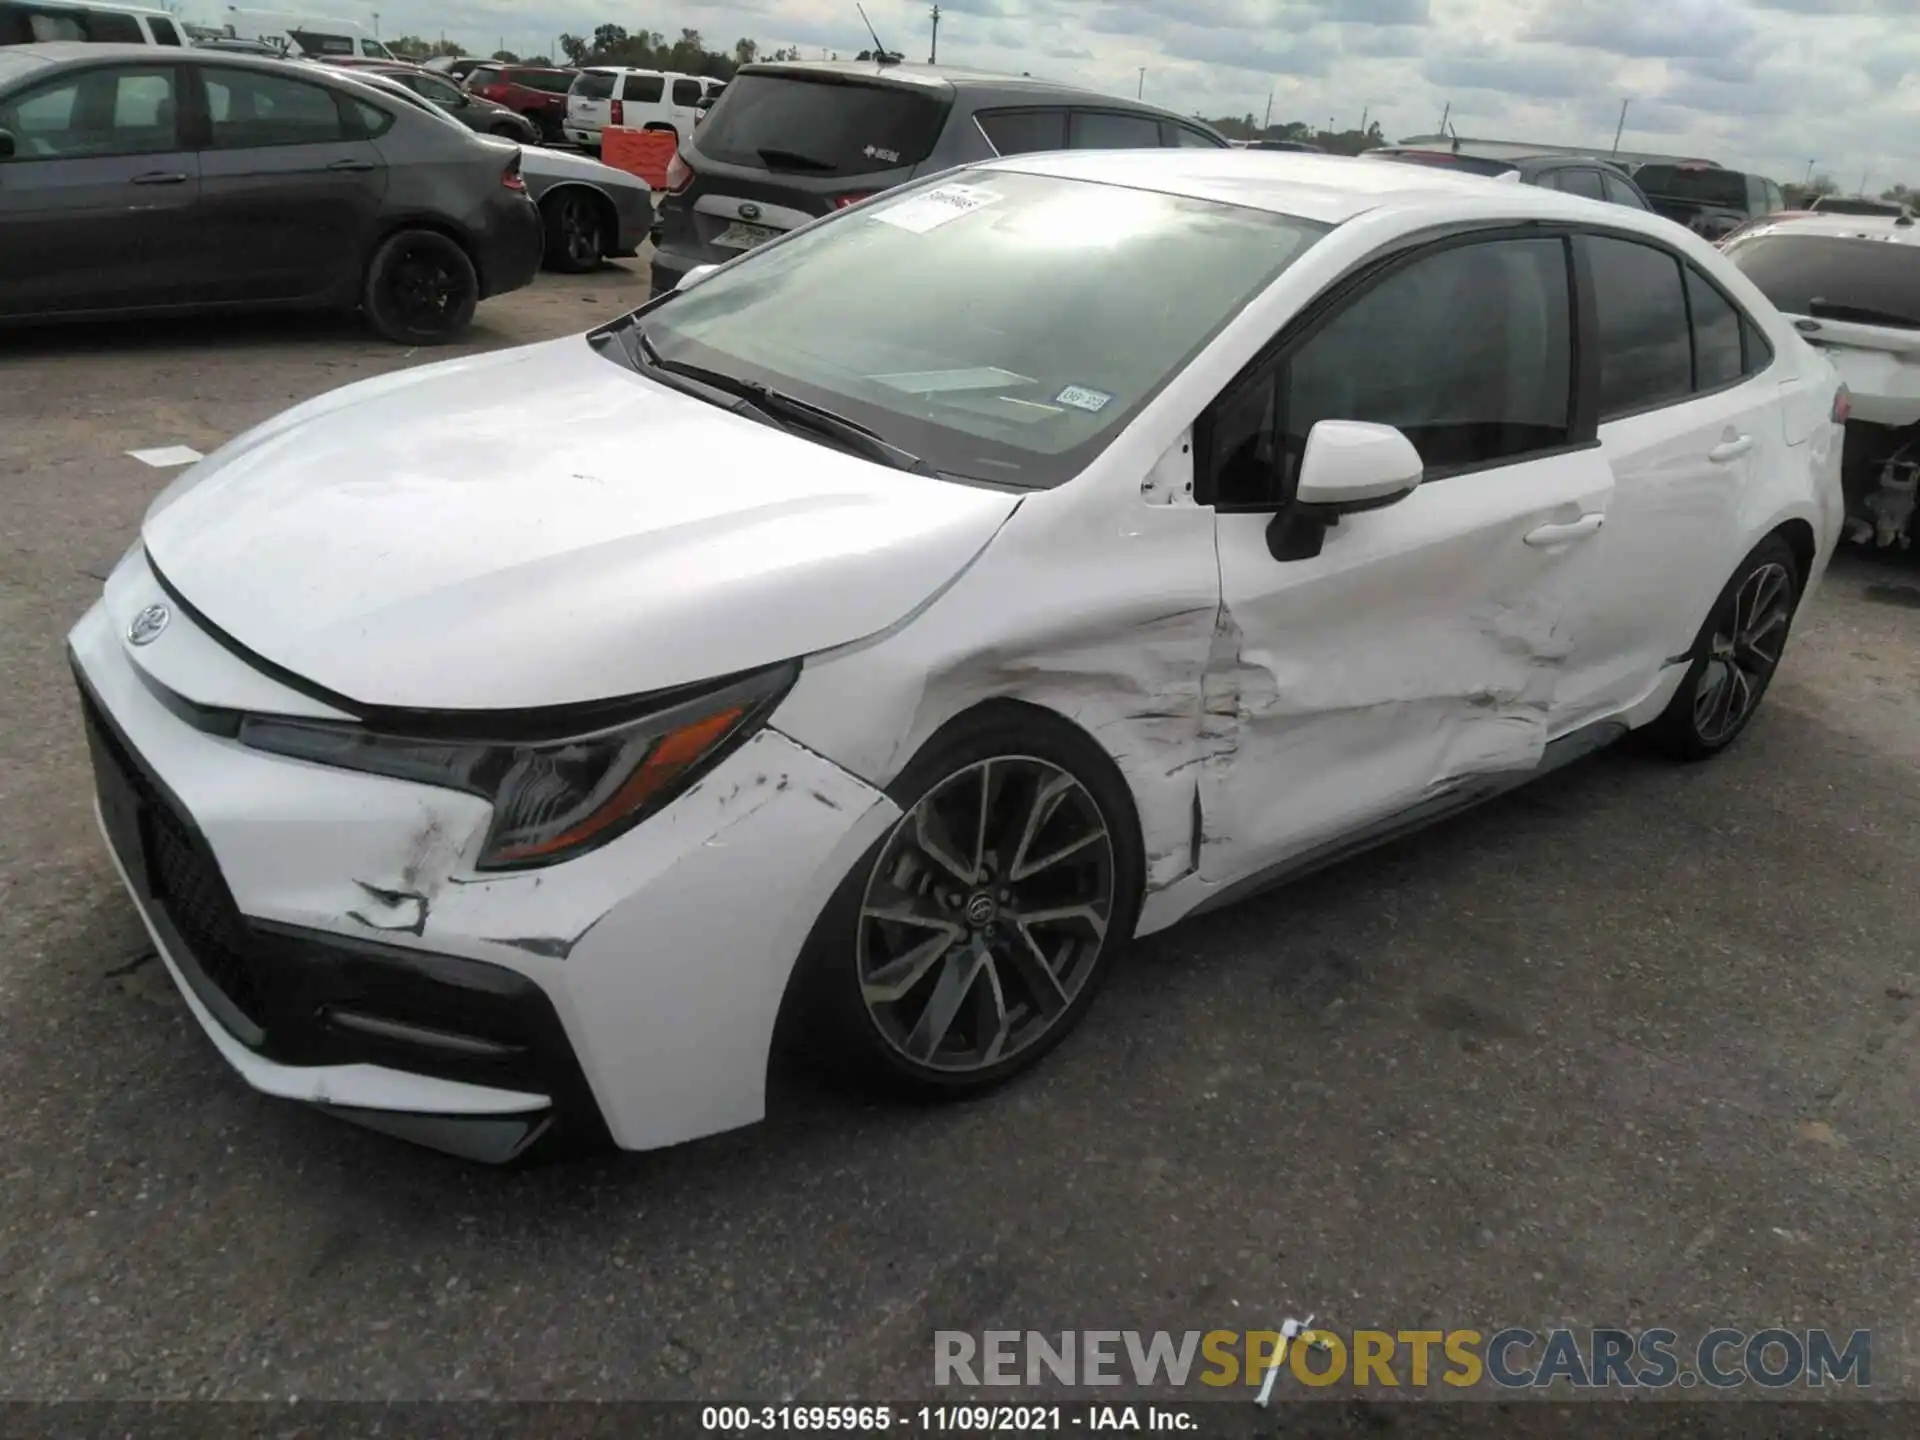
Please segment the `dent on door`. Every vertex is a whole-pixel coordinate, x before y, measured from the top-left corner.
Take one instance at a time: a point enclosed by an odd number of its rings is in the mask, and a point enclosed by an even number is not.
[[[1556,700],[1592,588],[1592,516],[1604,511],[1612,479],[1597,455],[1542,461],[1426,486],[1390,509],[1349,517],[1330,530],[1320,556],[1278,563],[1267,552],[1264,515],[1220,516],[1221,606],[1205,681],[1197,803],[1199,872],[1209,882],[1238,879],[1482,778],[1533,769],[1556,731]],[[1530,539],[1548,525],[1573,527],[1566,539]]]

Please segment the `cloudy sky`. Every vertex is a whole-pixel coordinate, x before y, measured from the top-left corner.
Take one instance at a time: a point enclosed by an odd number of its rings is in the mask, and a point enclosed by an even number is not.
[[[1392,138],[1434,131],[1448,101],[1459,134],[1577,144],[1610,143],[1622,99],[1631,99],[1623,148],[1701,154],[1788,180],[1804,177],[1810,159],[1847,191],[1920,181],[1920,0],[941,0],[940,59],[1031,73],[1131,95],[1145,67],[1145,95],[1184,113],[1263,115],[1271,88],[1274,119],[1353,127],[1367,108]],[[524,52],[606,21],[668,33],[692,26],[716,49],[748,35],[767,47],[790,44],[851,54],[868,44],[853,0],[653,0],[639,6],[580,0],[360,0],[388,36],[411,31]],[[925,60],[929,27],[926,0],[864,0],[886,45]],[[324,0],[323,13],[353,14],[356,0]]]

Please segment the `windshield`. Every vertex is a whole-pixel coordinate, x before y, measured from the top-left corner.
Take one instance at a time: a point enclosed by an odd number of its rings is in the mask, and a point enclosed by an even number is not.
[[[1011,171],[980,170],[904,189],[758,251],[644,314],[641,323],[663,357],[755,381],[847,416],[946,474],[1019,487],[1051,487],[1072,477],[1259,292],[1329,228],[1303,219],[1208,201]]]
[[[1742,173],[1715,169],[1684,169],[1670,165],[1650,164],[1637,169],[1633,177],[1644,194],[1661,198],[1745,210],[1748,203],[1746,176]]]
[[[1819,311],[1833,318],[1878,317],[1869,323],[1920,325],[1920,246],[1879,239],[1834,236],[1755,233],[1728,246],[1724,252],[1782,312],[1806,316]]]
[[[717,106],[699,132],[697,143],[700,153],[721,163],[822,174],[857,175],[917,165],[932,152],[949,106],[946,96],[924,90],[848,81],[839,77],[749,73],[738,76],[727,88],[724,106]]]

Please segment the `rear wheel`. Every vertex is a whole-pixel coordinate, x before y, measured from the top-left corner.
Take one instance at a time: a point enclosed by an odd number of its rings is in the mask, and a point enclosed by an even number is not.
[[[361,303],[370,323],[382,337],[399,344],[428,345],[446,343],[458,337],[469,326],[478,301],[479,284],[475,268],[463,249],[453,239],[432,230],[402,230],[381,243],[368,268]]]
[[[608,250],[607,224],[602,206],[596,197],[582,190],[568,189],[547,197],[542,206],[546,236],[544,254],[548,268],[565,273],[586,273],[598,269]]]
[[[823,1052],[893,1090],[920,1096],[957,1096],[985,1090],[1037,1062],[1078,1023],[1137,918],[1142,870],[1132,799],[1104,753],[1070,727],[1000,711],[961,720],[889,786],[905,812],[847,876],[811,937],[796,999],[811,1039],[828,1041]]]
[[[1648,727],[1647,737],[1665,751],[1683,760],[1700,760],[1716,755],[1731,745],[1752,719],[1780,663],[1800,594],[1797,556],[1783,538],[1771,535],[1744,560],[1722,592],[1697,639],[1685,679],[1662,715]]]

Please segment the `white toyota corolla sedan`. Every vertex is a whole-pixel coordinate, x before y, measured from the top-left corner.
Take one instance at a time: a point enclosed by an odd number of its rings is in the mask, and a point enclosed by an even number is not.
[[[187,1006],[248,1084],[463,1154],[504,1161],[568,1139],[657,1147],[758,1120],[776,1024],[906,1090],[968,1092],[1029,1066],[1079,1022],[1124,941],[1500,792],[1640,727],[1683,759],[1720,752],[1751,719],[1841,526],[1836,375],[1713,247],[1659,218],[1534,188],[1319,156],[1194,150],[1028,155],[938,176],[793,231],[592,334],[423,367],[341,388],[238,437],[167,489],[71,641],[109,847]]]

